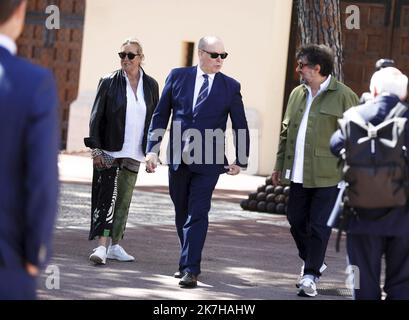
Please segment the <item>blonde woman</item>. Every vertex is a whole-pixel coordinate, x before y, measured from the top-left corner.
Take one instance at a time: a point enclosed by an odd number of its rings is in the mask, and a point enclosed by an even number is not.
[[[158,85],[155,79],[147,75],[141,66],[144,56],[140,42],[135,39],[128,39],[121,45],[119,55],[121,68],[100,80],[91,114],[90,125],[90,136],[84,139],[85,145],[92,149],[92,155],[94,168],[92,190],[91,226],[88,240],[98,239],[98,245],[88,259],[96,264],[105,264],[107,258],[122,261],[134,261],[134,257],[126,252],[118,243],[123,237],[125,229],[133,190],[136,182],[140,161],[144,160],[148,129],[153,112],[158,100]]]

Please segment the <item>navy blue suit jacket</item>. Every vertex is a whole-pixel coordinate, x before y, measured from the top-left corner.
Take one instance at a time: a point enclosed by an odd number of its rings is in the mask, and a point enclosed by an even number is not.
[[[51,237],[57,209],[58,181],[57,161],[59,138],[56,88],[54,78],[48,70],[32,64],[21,58],[12,55],[4,48],[0,46],[0,202],[0,270],[22,269],[27,262],[41,267],[45,265],[50,254]]]
[[[361,209],[357,212],[374,217],[383,217],[377,220],[359,219],[352,218],[347,228],[348,232],[359,234],[367,234],[383,236],[409,236],[409,212],[407,212],[405,207],[400,207],[395,209],[385,216],[388,211],[387,209]],[[379,124],[383,121],[390,111],[399,101],[398,97],[390,95],[391,96],[378,96],[372,101],[358,107],[358,110],[365,120],[370,122],[375,125]],[[338,156],[341,150],[344,146],[345,139],[340,130],[337,130],[331,138],[330,147],[333,154]],[[405,130],[405,141],[406,147],[409,151],[409,120],[407,120]],[[409,109],[403,116],[409,119]]]
[[[161,97],[153,115],[148,135],[147,152],[158,152],[158,148],[161,138],[154,133],[156,129],[166,129],[171,113],[172,120],[168,153],[168,161],[172,169],[176,171],[181,160],[181,147],[183,148],[186,140],[182,139],[183,133],[190,129],[195,129],[201,136],[200,147],[193,152],[200,152],[201,160],[188,165],[191,171],[201,173],[213,173],[217,174],[226,172],[225,167],[228,163],[225,154],[225,147],[224,142],[216,139],[205,139],[207,133],[219,131],[225,132],[227,120],[230,114],[233,132],[235,133],[236,158],[235,163],[242,167],[246,167],[249,153],[249,132],[240,90],[240,84],[235,80],[219,72],[215,74],[211,90],[206,100],[193,111],[193,100],[195,83],[197,71],[197,67],[172,69],[167,79]],[[177,135],[180,130],[181,134]]]

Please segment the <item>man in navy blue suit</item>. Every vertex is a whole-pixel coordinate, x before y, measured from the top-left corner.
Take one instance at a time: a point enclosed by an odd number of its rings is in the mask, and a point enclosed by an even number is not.
[[[160,143],[171,114],[172,118],[168,155],[169,169],[169,192],[175,207],[175,222],[181,248],[179,269],[174,276],[181,279],[179,283],[181,287],[197,287],[197,278],[201,271],[200,267],[202,251],[204,245],[208,227],[208,215],[211,205],[212,194],[220,174],[225,173],[232,175],[238,174],[242,168],[246,168],[249,150],[249,132],[238,82],[220,72],[224,60],[227,56],[223,42],[218,37],[208,36],[201,38],[198,45],[199,66],[173,69],[167,78],[160,100],[153,115],[148,136],[146,167],[146,172],[154,172],[157,164]],[[231,119],[237,158],[233,164],[228,163],[225,154],[225,132],[228,115]]]
[[[59,137],[58,131],[57,98],[55,83],[50,72],[15,56],[16,52],[15,41],[23,29],[27,1],[19,0],[0,0],[0,178],[0,299],[34,299],[36,295],[36,280],[40,270],[48,261],[50,254],[50,243],[57,207],[58,179],[57,160]]]

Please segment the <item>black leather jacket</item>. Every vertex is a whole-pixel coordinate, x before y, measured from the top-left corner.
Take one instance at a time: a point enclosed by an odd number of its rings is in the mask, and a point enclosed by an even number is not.
[[[119,151],[123,148],[125,130],[126,108],[127,104],[126,95],[126,80],[122,68],[105,77],[100,80],[90,119],[90,130],[89,137],[84,138],[84,142],[86,146],[93,149],[96,148],[108,151]],[[146,106],[146,112],[144,132],[142,144],[142,149],[145,153],[147,138],[147,134],[153,112],[158,102],[159,96],[159,90],[157,81],[149,76],[143,70],[143,84],[144,98]]]

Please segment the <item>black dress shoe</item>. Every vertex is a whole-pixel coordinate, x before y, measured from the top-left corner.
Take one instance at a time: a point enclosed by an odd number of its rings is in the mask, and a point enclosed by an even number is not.
[[[178,271],[174,273],[174,277],[177,278],[182,278],[184,276],[185,272],[181,271]]]
[[[189,288],[193,288],[197,286],[197,276],[189,272],[186,272],[180,281],[179,284],[181,287]]]

